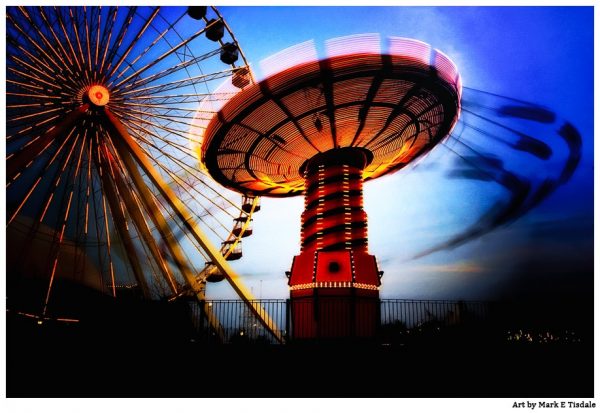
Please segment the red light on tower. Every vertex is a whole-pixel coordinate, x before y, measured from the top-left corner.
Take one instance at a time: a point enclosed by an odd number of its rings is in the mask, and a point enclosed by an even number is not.
[[[338,337],[369,337],[374,335],[378,324],[380,273],[374,256],[368,253],[367,216],[363,208],[363,182],[402,168],[431,149],[451,131],[459,116],[461,87],[457,69],[447,57],[421,42],[393,37],[387,54],[365,52],[341,55],[301,64],[274,74],[260,83],[248,86],[229,101],[207,126],[201,151],[202,161],[213,178],[226,187],[246,194],[277,197],[305,195],[305,208],[301,218],[301,252],[294,258],[289,277],[290,294],[292,305],[292,337],[297,338]]]

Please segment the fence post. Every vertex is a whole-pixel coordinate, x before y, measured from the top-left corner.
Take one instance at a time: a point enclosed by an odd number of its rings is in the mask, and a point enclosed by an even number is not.
[[[286,343],[289,343],[292,336],[291,331],[291,324],[292,312],[291,301],[288,297],[285,302],[285,332],[286,330],[285,339]]]

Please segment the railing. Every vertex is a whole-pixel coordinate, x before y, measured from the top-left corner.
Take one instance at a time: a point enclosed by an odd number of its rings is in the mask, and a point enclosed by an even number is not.
[[[379,301],[378,335],[388,335],[391,330],[395,333],[408,331],[412,329],[430,327],[434,328],[460,326],[485,321],[489,316],[489,303],[476,301],[423,300],[383,299]],[[202,304],[194,301],[189,303],[194,326],[200,340],[218,343],[256,343],[275,344],[276,340],[264,328],[248,309],[244,302],[237,300],[208,300]],[[267,311],[278,327],[280,333],[288,341],[292,340],[291,331],[293,331],[292,320],[314,315],[310,305],[291,306],[289,300],[280,299],[254,300]],[[329,306],[337,307],[350,305],[349,299],[340,299],[340,303],[328,303]],[[358,311],[373,311],[372,306],[357,306],[348,307]],[[301,312],[300,317],[292,317],[292,311]],[[219,321],[216,326],[208,322],[211,318]],[[321,306],[321,311],[326,310],[327,306]]]
[[[316,320],[317,337],[326,337],[327,333],[337,336],[363,337],[372,335],[371,327],[375,325],[375,340],[382,344],[395,343],[429,343],[442,340],[473,340],[490,339],[504,341],[534,341],[541,336],[543,341],[593,341],[593,304],[572,302],[495,302],[448,300],[383,299],[374,301],[345,298],[335,299],[329,296],[316,302],[297,300],[293,306],[289,300],[281,299],[255,300],[270,316],[278,327],[279,334],[289,343],[302,336],[311,336],[303,329],[312,324],[303,322],[309,319]],[[213,343],[250,343],[277,344],[277,340],[259,323],[241,300],[208,300],[202,305],[195,301],[190,301],[189,306],[197,340]],[[294,328],[294,320],[303,326]],[[337,316],[348,313],[342,317]]]
[[[401,323],[405,328],[410,329],[426,324],[434,324],[445,327],[485,320],[489,315],[489,303],[478,301],[423,300],[389,299],[381,300],[381,325],[387,325]]]
[[[256,318],[243,301],[239,300],[208,300],[203,303],[193,301],[189,302],[193,324],[200,340],[218,343],[254,343],[277,344],[275,339]],[[264,300],[253,300],[252,303],[257,303],[267,312],[278,327],[282,336],[287,336],[287,312],[288,304],[286,299],[266,299]],[[210,319],[218,320],[218,326],[211,326]]]

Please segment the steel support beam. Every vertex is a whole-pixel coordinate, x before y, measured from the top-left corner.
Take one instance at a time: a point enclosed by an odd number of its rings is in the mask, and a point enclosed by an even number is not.
[[[232,287],[248,306],[252,312],[264,326],[268,330],[275,336],[278,341],[284,341],[282,336],[274,322],[260,304],[255,302],[251,293],[242,282],[240,277],[228,263],[218,249],[214,246],[196,223],[191,214],[158,172],[134,139],[129,134],[126,128],[114,114],[106,106],[105,113],[120,139],[117,145],[123,147],[119,151],[120,155],[125,154],[130,160],[132,155],[139,165],[157,188],[181,221],[207,253],[212,261],[223,274]],[[199,285],[195,277],[186,281],[190,282],[190,286],[196,291],[196,286]]]
[[[216,331],[220,338],[223,338],[223,330],[218,320],[205,302],[205,295],[204,286],[198,282],[195,275],[187,263],[183,250],[177,242],[167,222],[158,207],[151,192],[144,181],[138,167],[120,136],[116,136],[117,139],[112,139],[119,156],[122,161],[140,196],[140,198],[148,214],[159,231],[176,265],[184,277],[199,302],[204,303],[203,308],[211,327]],[[161,257],[161,253],[156,245],[152,236],[148,234],[154,247],[153,253]],[[168,267],[164,260],[162,264]],[[176,287],[173,293],[177,293]],[[172,282],[174,279],[171,273]]]
[[[177,287],[174,276],[171,271],[152,235],[147,225],[146,220],[138,203],[131,193],[131,189],[126,185],[124,178],[120,173],[116,173],[114,177],[117,188],[123,198],[130,216],[140,235],[145,243],[149,248],[152,255],[157,262],[159,268],[173,293],[177,293]],[[116,162],[114,158],[110,157],[109,159],[114,170],[119,170],[119,166]]]
[[[126,218],[121,207],[118,194],[113,181],[109,176],[110,166],[109,162],[106,158],[106,148],[100,149],[101,156],[99,161],[94,157],[102,182],[102,189],[108,201],[110,210],[111,210],[114,223],[120,238],[124,246],[135,277],[145,297],[150,298],[150,293],[135,246],[127,228]],[[112,174],[119,173],[118,169],[113,169]]]

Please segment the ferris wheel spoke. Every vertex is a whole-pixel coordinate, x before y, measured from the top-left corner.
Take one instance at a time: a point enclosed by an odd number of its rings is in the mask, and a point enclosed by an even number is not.
[[[109,226],[108,218],[108,214],[106,204],[106,199],[105,192],[101,191],[102,204],[103,210],[103,215],[105,227],[107,254],[109,270],[111,282],[111,288],[112,296],[116,298],[116,287],[114,269],[111,250],[111,242]],[[102,171],[99,172],[102,173]]]
[[[8,109],[19,109],[38,108],[51,105],[53,104],[50,102],[39,102],[35,103],[17,104],[7,104],[6,107]]]
[[[15,175],[20,172],[45,150],[49,144],[66,131],[73,127],[75,123],[79,120],[88,109],[88,105],[83,105],[69,114],[60,123],[43,135],[39,136],[26,144],[16,152],[7,157],[6,168],[6,172],[7,176],[14,180]]]
[[[169,172],[169,176],[174,180],[172,181],[178,183],[180,187],[184,189],[189,196],[193,199],[198,196],[205,200],[221,211],[226,214],[233,219],[238,217],[232,213],[221,205],[216,202],[201,191],[194,185],[188,183],[179,176]],[[226,227],[223,223],[219,221],[220,226],[225,230],[229,231],[228,227]],[[209,215],[213,216],[209,208],[204,211]],[[182,168],[185,173],[187,173],[186,169]],[[198,178],[194,177],[194,180],[198,181]],[[240,213],[244,212],[240,209],[239,209]],[[215,195],[219,195],[217,191]],[[234,207],[238,208],[234,203]],[[209,186],[205,184],[206,188]]]
[[[31,18],[24,7],[20,6],[19,9],[23,15],[34,29],[33,31],[27,31],[20,26],[12,16],[8,15],[10,23],[19,31],[24,38],[28,40],[30,44],[43,54],[50,62],[54,63],[54,67],[60,68],[57,63],[64,61],[58,52],[44,34],[40,31],[38,26]],[[40,39],[42,44],[31,37],[35,32]],[[46,47],[54,56],[54,59],[49,55],[42,45]]]
[[[30,185],[30,189],[24,196],[19,204],[12,213],[7,221],[7,228],[19,214],[27,202],[38,187],[58,156],[62,151],[70,137],[74,133],[71,133],[56,152],[52,158],[48,162],[43,170],[38,175],[34,182]],[[59,184],[63,173],[67,166],[71,155],[75,147],[75,140],[68,154],[63,154],[62,167],[57,168],[55,172],[45,196],[46,198],[45,207],[40,212],[40,214],[36,222],[42,223],[47,210],[55,194],[55,191]]]
[[[47,198],[38,221],[41,223],[44,221],[47,212],[53,200],[60,183],[63,178],[62,174],[66,168],[70,161],[71,156],[78,142],[76,135],[70,150],[65,154],[65,158],[62,162],[62,166],[59,170],[58,168],[56,173],[52,184],[50,184],[47,194]],[[50,161],[44,170],[44,172],[48,171],[50,166],[56,158],[61,151],[64,146],[61,147]],[[79,167],[81,161],[82,153],[84,146],[82,143],[77,167]],[[65,144],[69,137],[74,134],[73,133],[72,132],[65,141]],[[76,170],[76,174],[79,172]]]
[[[200,103],[226,101],[236,94],[234,92],[227,93],[215,93],[211,94],[207,93],[185,93],[170,95],[145,95],[128,97],[127,101],[132,104],[136,101],[140,101],[145,102],[150,105],[154,104],[157,105],[178,104],[193,103]],[[212,111],[204,110],[196,110],[201,113],[204,112],[211,115],[215,112]]]
[[[157,104],[143,103],[122,102],[119,106],[126,110],[129,108],[145,108],[157,111],[164,110],[163,114],[164,113],[179,112],[183,112],[188,115],[183,117],[189,120],[191,116],[195,115],[199,111],[195,108],[175,107],[174,106]],[[208,118],[208,114],[213,113],[207,111],[207,120],[211,120]],[[183,124],[190,126],[189,121]]]
[[[182,15],[166,28],[166,29],[159,33],[158,37],[155,38],[131,63],[128,68],[123,69],[116,77],[113,81],[115,81],[122,77],[128,70],[147,54],[149,50],[151,50],[154,46],[158,44],[160,40],[164,38],[166,34],[170,32],[178,21],[184,16]]]
[[[95,74],[97,75],[98,74],[97,69],[98,69],[99,57],[100,35],[102,27],[102,8],[101,6],[96,9],[97,11],[96,34],[94,58],[94,67],[96,70]]]
[[[125,87],[119,89],[120,92],[141,87],[161,79],[172,74],[182,70],[186,70],[190,66],[216,55],[220,52],[220,49],[216,49],[205,54],[193,58],[189,60],[185,60],[152,75],[134,81],[130,83]]]
[[[128,56],[132,50],[138,43],[142,36],[146,31],[147,28],[151,25],[153,21],[160,11],[160,7],[155,7],[149,18],[146,21],[142,28],[138,32],[134,40],[130,43],[128,47],[122,54],[118,62],[114,66],[110,72],[107,76],[109,80],[115,73]]]
[[[53,284],[53,279],[59,260],[59,256],[62,242],[64,237],[64,233],[71,209],[71,205],[73,197],[74,187],[72,187],[64,218],[63,219],[63,227],[58,243],[57,251],[55,257],[49,284],[47,289],[46,296],[44,303],[44,314],[46,312]],[[36,220],[31,228],[32,235],[36,232],[39,225],[43,222],[47,209],[57,192],[58,184],[61,179],[66,179],[64,169],[56,172],[53,180],[54,182],[48,190],[46,196],[47,198],[46,205],[43,210],[41,216]],[[72,181],[78,180],[79,166],[79,162],[81,162],[82,154],[84,145],[81,145],[81,149],[78,158],[78,165],[74,168],[75,174]],[[68,164],[68,159],[63,162],[64,167]],[[76,141],[75,139],[71,151],[72,151],[75,146]]]
[[[83,138],[81,145],[81,159],[76,187],[78,189],[76,210],[77,216],[75,220],[75,227],[74,238],[76,245],[76,250],[83,249],[85,248],[87,240],[87,234],[83,232],[83,226],[84,222],[82,218],[82,215],[85,210],[85,194],[87,174],[87,165],[89,162],[87,147],[87,142],[90,140]],[[83,254],[78,254],[77,256],[75,268],[80,268],[81,264],[83,264]]]
[[[137,7],[133,7],[129,8],[127,14],[125,18],[125,23],[121,27],[113,44],[109,52],[107,61],[108,63],[107,70],[110,70],[118,53],[119,48],[120,48],[127,33],[132,24],[133,17],[135,16]]]
[[[210,259],[198,244],[190,233],[186,231],[185,226],[168,206],[164,200],[153,194],[154,201],[166,215],[170,223],[175,226],[174,233],[178,235],[175,239],[180,242],[184,238],[200,255],[205,261],[209,261]],[[202,218],[198,217],[198,222],[204,224],[218,237],[222,240],[222,236],[209,225]],[[198,271],[194,268],[193,272],[195,275]]]
[[[183,53],[176,51],[176,55],[180,61],[181,65],[178,64],[178,70],[173,69],[170,74],[177,74],[181,77],[186,77],[188,78],[192,76],[192,72],[194,64],[197,70],[201,73],[203,72],[200,63],[204,61],[207,61],[212,57],[217,55],[220,48],[213,51],[214,52],[209,52],[200,57],[194,57],[194,53],[192,53],[188,43],[183,48]],[[190,89],[197,93],[200,84],[196,83],[191,85]],[[162,74],[159,78],[143,83],[146,84],[151,84],[164,77]],[[183,39],[179,33],[175,32],[178,38],[183,41]]]
[[[22,53],[34,64],[41,66],[40,69],[41,70],[45,69],[48,73],[54,73],[55,69],[51,68],[47,62],[35,56],[22,47],[24,46],[20,45],[17,46],[17,50]],[[9,37],[7,40],[9,43],[15,42],[15,40]],[[9,54],[12,56],[9,58],[14,58],[17,54],[16,52]]]
[[[157,166],[167,174],[171,180],[171,183],[178,184],[178,188],[184,191],[189,195],[189,199],[194,199],[194,195],[190,191],[187,184],[184,184],[184,181],[171,171],[163,165],[161,163],[157,163]],[[232,218],[236,218],[235,216],[218,204],[211,199],[202,194],[195,188],[191,187],[191,190],[194,190],[195,193],[205,199],[219,209],[230,216]],[[229,229],[223,224],[219,222],[220,226],[229,233]],[[215,231],[209,226],[214,233],[219,237],[222,238],[220,234]],[[206,209],[205,212],[212,216],[209,209]],[[201,217],[196,215],[197,218],[201,221],[203,221]],[[142,148],[146,155],[150,155],[146,151]]]
[[[61,68],[57,64],[56,60],[50,59],[44,61],[38,58],[30,58],[31,54],[23,53],[32,60],[32,62],[40,64],[47,69],[49,73],[54,73],[56,70]],[[8,60],[13,59],[17,57],[17,52],[8,56]],[[47,62],[48,60],[52,63],[54,67],[51,67]],[[15,39],[8,38],[9,44]],[[36,85],[29,85],[30,87],[34,87]],[[20,46],[19,51],[23,50]],[[37,89],[43,89],[38,86]],[[9,80],[11,79],[7,79],[7,81]]]
[[[10,135],[7,135],[6,141],[8,145],[7,150],[8,154],[7,159],[12,158],[16,153],[15,149],[20,143],[20,148],[24,149],[29,142],[33,143],[42,136],[51,130],[53,126],[48,126],[47,124],[55,123],[52,121],[58,121],[58,118],[62,116],[63,113],[46,117],[41,120],[36,119],[35,122],[25,122],[15,125],[10,129],[18,129]],[[30,137],[32,136],[36,136],[32,139]]]
[[[91,189],[92,181],[92,146],[92,141],[90,138],[88,141],[87,158],[86,191],[85,204],[84,227],[84,235],[87,240],[89,221],[89,215],[90,199],[92,188]]]
[[[145,208],[153,220],[156,226],[163,234],[163,238],[168,237],[173,238],[167,223],[161,220],[159,216],[160,214],[157,208],[158,204],[153,194],[146,187],[144,190],[145,198],[143,197]],[[122,153],[118,155],[122,160],[129,174],[137,189],[139,182],[144,182],[144,180],[132,161],[128,160],[128,156]],[[181,268],[181,265],[184,261],[180,260],[178,264]],[[115,149],[115,153],[119,153],[115,146],[113,145]],[[175,253],[180,255],[179,253]]]
[[[82,66],[79,60],[71,41],[71,36],[67,32],[63,19],[60,12],[56,6],[54,6],[55,15],[64,36],[64,41],[65,39],[68,46],[71,52],[71,56],[76,65],[79,72],[82,72]]]
[[[63,111],[65,110],[61,107],[55,107],[57,108],[52,108],[42,111],[32,113],[20,116],[15,117],[11,117],[10,122],[6,122],[9,123],[20,121],[25,119],[29,119],[33,117],[37,117],[42,116],[46,114],[53,113],[59,111]]]
[[[66,63],[63,58],[59,58],[64,64],[64,69],[71,74],[73,74],[70,67],[74,64],[71,58],[66,50],[63,46],[62,41],[60,41],[54,29],[54,25],[49,21],[48,17],[45,12],[45,8],[41,6],[38,9],[41,17],[45,23],[56,43],[60,49],[64,57],[67,61]]]
[[[131,130],[139,130],[145,134],[136,133],[137,138],[142,142],[146,144],[151,144],[146,137],[152,137],[153,139],[157,139],[161,141],[171,149],[175,149],[182,153],[185,156],[194,158],[195,154],[188,148],[184,146],[168,140],[160,136],[160,134],[156,133],[145,127],[142,125],[148,125],[155,129],[161,129],[170,134],[183,137],[177,130],[162,126],[158,126],[154,123],[146,121],[142,118],[133,116],[129,119],[129,123],[133,126]],[[157,145],[153,145],[162,153],[165,154]],[[115,113],[119,113],[116,110]]]
[[[64,110],[61,108],[52,108],[47,110],[30,113],[26,115],[20,116],[13,118],[13,122],[7,122],[8,127],[12,124],[13,127],[20,127],[24,125],[31,125],[25,128],[30,128],[33,122],[33,126],[37,126],[41,121],[48,119],[55,119],[63,115]],[[57,112],[61,112],[53,116],[45,116],[43,115],[53,114]],[[16,133],[19,134],[20,130]],[[23,112],[22,110],[17,112]]]
[[[185,155],[194,158],[196,156],[192,150],[188,147],[161,137],[159,133],[154,133],[142,125],[146,125],[154,129],[155,131],[160,130],[167,132],[167,135],[173,135],[184,139],[188,139],[189,135],[186,136],[186,133],[180,130],[172,128],[163,124],[147,120],[141,117],[130,114],[128,115],[123,114],[123,118],[127,120],[141,130],[152,135],[155,138],[160,140],[176,149],[177,149]],[[133,113],[138,113],[147,116],[147,113],[139,111],[130,111]],[[187,125],[187,123],[179,121],[173,121],[172,123],[177,123]],[[169,121],[169,118],[165,116],[160,116],[161,119]],[[119,113],[116,109],[114,113]],[[159,117],[157,114],[153,117]]]
[[[132,89],[118,94],[117,97],[126,96],[128,98],[137,94],[159,93],[183,88],[191,86],[200,82],[207,82],[230,76],[237,68],[229,68],[209,74],[204,74],[179,80],[172,81],[162,84],[149,86],[141,89]]]
[[[194,199],[194,195],[192,191],[197,195],[201,194],[197,189],[190,185],[186,183],[180,178],[176,175],[169,173],[174,182],[178,182],[183,191],[191,198],[189,199]],[[230,233],[230,229],[217,219],[210,210],[208,207],[205,211],[207,215],[214,219],[220,229],[229,235]],[[222,240],[224,240],[223,233],[217,232],[213,225],[209,225],[207,221],[200,216],[197,216],[198,221],[205,224],[214,234]],[[235,216],[222,208],[222,207],[210,199],[205,196],[202,197],[206,199],[219,209],[226,212],[233,218],[235,218]]]
[[[84,53],[81,41],[79,34],[79,27],[81,26],[81,22],[74,16],[73,8],[69,8],[69,15],[71,22],[73,30],[72,31],[75,35],[76,44],[78,48],[78,55],[81,59],[82,66],[81,70],[88,81],[90,80],[88,71],[83,69],[85,66],[84,57]]]
[[[10,219],[7,225],[15,218],[28,199],[32,192],[39,183],[44,176],[44,175],[54,163],[58,156],[62,151],[64,147],[68,141],[74,130],[67,136],[67,137],[52,157],[46,164],[41,173],[40,172],[36,181],[27,195],[22,201],[17,209],[13,214]],[[13,183],[20,177],[23,176],[21,171],[17,173],[17,174],[10,179],[6,186],[7,189]]]
[[[102,207],[102,218],[103,226],[106,242],[106,256],[108,260],[108,272],[110,276],[110,290],[113,297],[116,297],[116,287],[115,282],[114,267],[112,259],[110,229],[108,218],[108,213],[106,205],[106,198],[103,186],[102,187],[103,176],[105,172],[100,165],[101,147],[100,139],[98,134],[95,134],[95,140],[96,156],[93,161],[97,162],[96,172],[100,180],[99,193],[100,203]],[[95,224],[99,224],[98,219]]]
[[[118,7],[111,6],[108,13],[109,15],[108,21],[105,24],[101,42],[104,46],[99,72],[104,74],[104,71],[110,44],[111,44],[112,34],[113,28],[116,21],[118,11]],[[102,78],[102,82],[106,79]]]
[[[20,89],[35,93],[39,91],[43,91],[44,89],[43,87],[31,84],[29,84],[21,82],[11,79],[7,79],[7,83],[10,84],[14,85]]]
[[[140,117],[131,115],[122,117],[132,126],[132,130],[138,130],[152,138],[161,141],[164,145],[168,145],[172,149],[178,150],[183,156],[195,159],[196,156],[190,148],[186,146],[165,138],[160,135],[161,130],[172,136],[182,138],[187,138],[181,131],[162,125],[152,122]],[[148,141],[141,132],[138,137],[141,142],[147,143]],[[115,110],[115,114],[119,112]],[[153,129],[151,131],[148,127]]]
[[[97,81],[95,71],[93,70],[92,47],[93,49],[92,38],[92,34],[93,28],[91,24],[93,20],[93,14],[90,14],[90,18],[88,22],[87,11],[87,7],[83,6],[83,18],[85,25],[85,29],[87,52],[87,57],[89,73],[91,74],[93,81]],[[93,7],[91,10],[95,10]]]
[[[113,114],[106,110],[106,113],[113,126],[118,132],[120,136],[119,137],[123,140],[127,139],[128,144],[127,146],[130,151],[133,147],[136,153],[136,157],[139,163],[141,160],[141,165],[146,173],[150,176],[154,184],[158,186],[158,188],[163,195],[168,194],[169,196],[164,198],[170,201],[171,207],[173,207],[173,200],[177,199],[169,186],[165,184],[159,174],[154,168],[148,159],[147,154],[142,147],[138,146],[131,138],[124,127]],[[183,213],[187,219],[183,219],[184,223],[188,221],[192,218],[187,213]],[[178,200],[175,204],[179,204],[179,208],[183,211],[183,207]],[[126,132],[127,134],[127,138],[122,137]],[[181,213],[177,214],[182,218],[181,217]]]
[[[8,96],[13,96],[19,98],[30,98],[27,100],[33,100],[54,101],[59,100],[62,98],[59,96],[54,96],[29,93],[31,94],[7,91],[6,94]],[[49,102],[49,104],[58,103],[56,102]]]
[[[210,259],[198,244],[188,231],[186,231],[185,226],[176,215],[169,207],[166,202],[155,194],[152,195],[154,201],[169,219],[169,223],[175,226],[174,234],[181,235],[175,238],[179,241],[184,238],[195,248],[206,261],[210,260]],[[216,236],[222,239],[221,235],[209,226],[206,226],[214,232]],[[198,222],[205,224],[204,220],[198,217]],[[193,274],[199,272],[195,269],[193,269]],[[192,262],[188,260],[187,262]]]
[[[154,111],[150,113],[145,111],[128,108],[122,108],[116,107],[122,110],[116,110],[114,111],[120,113],[122,117],[126,117],[130,113],[148,117],[149,118],[156,118],[165,121],[169,124],[175,124],[183,126],[187,129],[191,126],[189,122],[189,116],[170,114],[164,114]],[[146,120],[142,118],[132,116],[132,118],[143,121],[158,128],[169,128],[164,130],[178,135],[186,140],[189,135],[186,130],[179,130],[171,128],[163,124]]]
[[[65,233],[70,214],[72,210],[71,206],[73,199],[74,187],[72,184],[70,191],[67,191],[68,187],[66,184],[63,195],[63,202],[60,204],[65,204],[64,200],[67,199],[62,218],[62,221],[59,226],[61,228],[59,232],[59,237],[55,246],[55,250],[53,264],[46,295],[42,315],[46,315],[57,269],[63,243],[65,239]],[[72,173],[77,173],[77,171],[73,172],[74,166],[69,160],[76,145],[73,145],[66,160],[63,164],[59,174],[67,180],[69,176],[73,176],[72,181],[74,183],[76,179]],[[64,173],[68,165],[70,170],[65,176]]]
[[[76,172],[73,181],[76,181],[75,185],[78,190],[78,193],[76,197],[77,203],[76,209],[77,217],[75,224],[75,240],[77,251],[81,247],[79,244],[81,228],[81,221],[79,218],[81,215],[81,210],[83,205],[83,201],[82,192],[84,187],[85,171],[83,164],[85,158],[84,154],[86,154],[86,141],[85,136],[80,143],[80,151],[75,169]]]
[[[174,47],[169,44],[170,48],[169,50],[165,52],[156,59],[148,63],[141,68],[137,70],[126,78],[117,83],[115,86],[117,88],[123,84],[145,72],[175,52],[180,48],[185,46],[192,41],[206,30],[206,28],[194,34]],[[173,29],[174,25],[178,23],[185,15],[184,13],[172,23],[151,42],[138,56],[131,64],[130,66],[119,73],[116,78],[112,79],[111,84],[117,81],[126,73],[129,68],[133,68],[134,64],[145,56],[148,51],[150,50]]]
[[[103,227],[102,223],[103,217],[101,214],[99,204],[100,206],[101,199],[98,194],[99,190],[97,186],[93,186],[91,192],[90,197],[91,203],[89,204],[91,207],[90,217],[92,218],[90,221],[91,225],[90,236],[95,237],[95,241],[90,245],[96,248],[98,273],[102,291],[104,292],[106,287],[104,279],[105,275],[105,261],[104,256],[105,254],[104,247],[106,243],[103,237]],[[99,179],[96,168],[92,168],[92,177],[95,181]]]
[[[194,181],[200,183],[213,192],[217,197],[221,193],[210,185],[208,185],[202,176],[200,176],[199,172],[183,162],[182,160],[165,151],[161,150],[158,146],[150,142],[134,128],[132,131],[136,136],[136,138],[145,144],[151,146],[162,153],[162,155],[167,157],[177,164],[186,173],[192,175]],[[228,205],[236,209],[238,212],[243,213],[240,207],[230,200],[226,198]],[[142,129],[146,134],[158,138],[159,140],[163,140],[161,137],[146,129]],[[234,219],[235,217],[233,214],[219,205],[215,204],[217,206],[224,212]],[[202,192],[198,190],[199,195],[214,204],[214,201]],[[145,150],[143,151],[149,156],[151,155]],[[188,154],[186,151],[184,154]]]
[[[220,194],[216,190],[205,183],[199,176],[195,175],[192,169],[178,158],[168,153],[161,150],[155,145],[147,141],[146,144],[151,146],[157,150],[161,151],[161,153],[180,167],[185,173],[192,174],[194,180],[209,188],[218,196]],[[232,218],[236,218],[236,216],[222,206],[218,204],[212,199],[195,187],[192,187],[196,194],[205,199],[219,209]],[[157,162],[158,167],[169,175],[173,181],[180,180],[183,182],[180,177],[173,173],[165,166]],[[236,205],[233,202],[229,201],[230,205],[242,212],[242,210]],[[140,134],[133,129],[133,133],[137,135],[139,139],[144,139]],[[141,147],[148,158],[151,154],[145,149]]]
[[[28,63],[21,59],[17,56],[14,55],[10,57],[16,64],[25,70],[33,71],[28,76],[35,76],[35,79],[46,79],[46,81],[52,81],[57,77],[64,81],[64,79],[62,76],[58,76],[54,77],[49,73],[45,71],[39,69],[33,65]],[[9,67],[7,69],[15,71],[17,73],[15,68]],[[54,87],[59,88],[57,84],[49,84]]]
[[[198,298],[204,307],[205,315],[210,327],[223,339],[222,327],[218,319],[214,314],[211,307],[205,302],[204,291],[199,292],[195,291],[190,282],[188,282],[186,289],[191,289]],[[181,222],[175,217],[173,213],[169,212],[168,208],[155,196],[155,202],[160,204],[177,227],[177,229],[186,239],[204,258],[208,263],[210,259],[201,248],[193,239],[188,232],[186,232]],[[204,269],[200,272],[194,271],[194,273],[187,276],[193,277],[195,282],[200,284],[205,283],[205,277],[200,276],[205,270],[206,267],[216,267],[211,264],[206,264]],[[174,296],[175,297],[184,292],[184,289]]]
[[[83,5],[83,17],[85,37],[85,42],[87,53],[88,73],[93,77],[92,59],[91,54],[91,48],[90,25],[87,14],[87,7]]]

